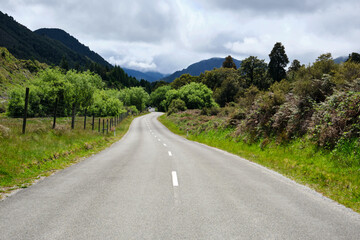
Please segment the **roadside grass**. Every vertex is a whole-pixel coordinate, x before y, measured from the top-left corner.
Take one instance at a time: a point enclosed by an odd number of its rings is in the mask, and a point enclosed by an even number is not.
[[[127,131],[132,121],[135,117],[129,116],[116,126],[116,137],[113,131],[104,134],[98,131],[98,122],[95,121],[95,130],[91,131],[91,118],[88,118],[86,131],[83,129],[84,117],[78,117],[75,126],[75,130],[70,130],[71,122],[71,118],[58,118],[56,129],[52,129],[52,119],[46,118],[29,119],[27,123],[26,135],[21,134],[22,124],[22,119],[18,119],[3,117],[0,118],[0,200],[6,193],[19,188],[25,188],[41,177],[50,175],[56,171],[64,168],[104,149],[120,139]]]
[[[263,141],[249,145],[240,139],[235,139],[231,134],[234,130],[231,128],[193,132],[189,133],[187,139],[195,141],[227,151],[274,170],[302,184],[306,185],[320,193],[360,213],[360,165],[358,159],[349,160],[355,156],[348,152],[332,152],[325,150],[317,149],[308,139],[297,139],[285,144],[277,144],[275,140],[269,142],[264,146]],[[174,133],[185,136],[185,123],[173,120],[178,117],[162,115],[158,119]],[[355,150],[353,148],[350,152]]]

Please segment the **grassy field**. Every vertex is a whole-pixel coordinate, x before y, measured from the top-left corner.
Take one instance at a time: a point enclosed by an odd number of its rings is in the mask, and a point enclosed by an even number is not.
[[[131,116],[124,119],[116,128],[116,137],[113,131],[104,134],[98,131],[98,118],[95,122],[95,130],[91,131],[91,118],[87,122],[87,129],[83,130],[84,118],[78,117],[76,121],[75,129],[71,131],[71,118],[58,118],[56,129],[52,129],[52,119],[48,118],[43,118],[29,119],[27,123],[26,135],[21,134],[22,124],[22,119],[16,119],[4,117],[0,117],[0,199],[5,194],[17,188],[25,188],[30,185],[33,181],[43,176],[48,176],[57,170],[62,169],[80,160],[104,149],[120,139],[127,131],[134,117]]]
[[[201,129],[197,131],[189,131],[188,139],[206,144],[232,153],[267,167],[276,171],[302,184],[306,185],[328,197],[360,213],[360,165],[356,162],[339,161],[339,159],[344,159],[351,158],[351,154],[346,152],[334,154],[334,152],[318,149],[309,141],[305,139],[301,139],[295,140],[287,144],[278,144],[274,141],[267,142],[267,144],[261,143],[248,144],[232,136],[233,129],[229,128],[221,129],[206,129],[206,131],[201,130],[202,126],[196,125],[209,125],[208,121],[201,123],[192,120],[186,121],[180,119],[179,115],[174,114],[169,117],[163,115],[158,119],[173,132],[180,135],[185,136],[188,128],[192,125],[192,129]]]

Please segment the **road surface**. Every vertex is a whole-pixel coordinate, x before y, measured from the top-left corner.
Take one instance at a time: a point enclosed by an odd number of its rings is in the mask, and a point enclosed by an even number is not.
[[[152,113],[134,120],[128,133],[118,142],[108,149],[60,172],[0,202],[0,239],[169,239],[360,239],[360,218],[358,214],[274,172],[231,154],[190,141],[173,134],[157,121],[158,113]]]

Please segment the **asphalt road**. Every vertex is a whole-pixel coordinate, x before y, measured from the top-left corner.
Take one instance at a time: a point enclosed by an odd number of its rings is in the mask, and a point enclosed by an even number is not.
[[[173,134],[157,121],[158,113],[152,113],[134,120],[127,135],[108,149],[60,172],[0,202],[0,239],[174,239],[360,239],[360,215],[326,198],[315,192],[263,167],[222,151],[189,141]]]

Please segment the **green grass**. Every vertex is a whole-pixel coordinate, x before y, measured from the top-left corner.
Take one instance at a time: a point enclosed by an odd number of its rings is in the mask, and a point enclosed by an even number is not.
[[[272,169],[290,178],[315,190],[355,211],[360,212],[360,166],[358,162],[344,163],[344,159],[348,159],[349,152],[336,153],[324,150],[317,149],[310,141],[303,139],[298,139],[283,145],[276,144],[276,141],[271,141],[265,146],[259,143],[249,144],[231,137],[232,129],[222,129],[218,130],[208,130],[195,133],[190,133],[187,138],[191,140],[203,143],[232,153]],[[165,114],[158,119],[174,133],[185,136],[185,128],[180,121],[175,121],[179,124],[174,124],[174,117],[169,118]]]
[[[0,117],[0,198],[6,193],[14,189],[27,187],[36,179],[42,176],[48,176],[57,170],[62,169],[108,147],[113,143],[119,140],[127,131],[134,117],[132,116],[123,120],[116,128],[116,137],[112,131],[106,134],[98,133],[98,122],[95,120],[95,131],[91,131],[91,118],[87,122],[87,129],[83,130],[83,118],[77,118],[75,129],[71,131],[71,118],[65,118],[58,119],[56,129],[52,130],[52,120],[49,118],[35,119],[29,119],[27,126],[27,130],[25,135],[21,134],[22,119],[16,119],[4,117]]]

